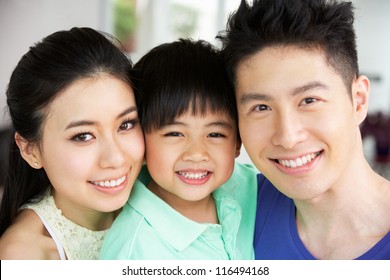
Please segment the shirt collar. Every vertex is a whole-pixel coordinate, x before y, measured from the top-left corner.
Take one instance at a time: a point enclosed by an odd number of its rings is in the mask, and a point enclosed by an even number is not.
[[[162,238],[178,251],[182,251],[194,242],[204,231],[210,227],[215,227],[220,225],[198,223],[187,218],[175,210],[169,205],[150,191],[146,186],[150,182],[151,177],[145,165],[141,171],[134,185],[129,202],[130,205],[144,216],[145,220],[159,233]],[[218,215],[222,228],[224,237],[230,239],[235,239],[240,224],[241,216],[241,210],[237,201],[233,198],[232,193],[239,184],[236,178],[232,177],[226,182],[212,193],[216,204]],[[226,240],[228,244],[236,244],[231,240]]]
[[[148,182],[143,180],[148,178],[147,170],[143,168],[138,180],[135,182],[129,202],[130,205],[144,216],[145,220],[160,234],[162,238],[178,251],[182,251],[198,238],[207,228],[209,225],[195,222],[180,214],[165,202],[159,198],[154,194],[145,186]]]

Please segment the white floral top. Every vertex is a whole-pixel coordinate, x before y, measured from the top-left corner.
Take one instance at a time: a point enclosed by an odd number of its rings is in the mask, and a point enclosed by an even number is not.
[[[98,259],[103,240],[103,237],[106,231],[92,231],[76,224],[62,215],[62,211],[56,207],[53,197],[48,192],[41,200],[32,200],[24,205],[19,209],[31,209],[37,213],[56,244],[59,253],[62,259],[75,260],[91,260]]]

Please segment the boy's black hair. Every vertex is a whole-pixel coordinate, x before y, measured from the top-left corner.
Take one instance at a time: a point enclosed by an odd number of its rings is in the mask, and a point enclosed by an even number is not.
[[[195,41],[188,39],[181,39],[177,41],[160,45],[154,48],[140,59],[134,66],[133,71],[135,93],[140,110],[139,114],[142,126],[146,133],[173,123],[175,119],[190,110],[195,115],[199,114],[203,115],[209,112],[220,112],[229,114],[237,125],[237,113],[234,89],[230,82],[224,62],[218,51],[208,42],[201,40]]]

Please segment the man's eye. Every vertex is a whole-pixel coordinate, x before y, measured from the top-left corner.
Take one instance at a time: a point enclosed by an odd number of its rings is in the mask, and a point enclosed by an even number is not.
[[[256,105],[253,110],[254,111],[264,111],[269,110],[269,107],[267,105],[261,104],[260,105]]]
[[[310,98],[306,98],[301,102],[305,105],[310,104],[315,102],[319,100],[317,98],[309,97]]]

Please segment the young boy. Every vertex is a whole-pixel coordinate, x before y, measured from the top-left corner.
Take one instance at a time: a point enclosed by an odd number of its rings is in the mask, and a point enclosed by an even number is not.
[[[106,236],[101,253],[102,259],[250,259],[254,258],[252,239],[253,237],[256,201],[256,170],[252,167],[235,163],[235,158],[239,155],[241,144],[237,129],[237,112],[233,87],[229,82],[224,63],[216,50],[209,44],[203,41],[182,40],[176,42],[160,45],[149,52],[134,67],[134,87],[140,94],[140,114],[141,124],[145,133],[146,153],[146,167],[142,171],[129,200]]]

